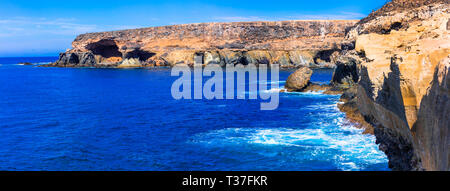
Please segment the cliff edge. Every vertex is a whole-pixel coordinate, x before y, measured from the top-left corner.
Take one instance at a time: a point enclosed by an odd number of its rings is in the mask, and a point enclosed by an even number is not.
[[[78,36],[72,44],[73,48],[61,54],[59,60],[48,66],[73,67],[128,67],[151,66],[172,66],[176,64],[185,64],[189,65],[198,64],[219,64],[223,66],[227,64],[278,64],[282,67],[296,67],[300,66],[319,67],[334,67],[334,57],[343,47],[354,46],[343,43],[346,30],[354,25],[357,21],[296,21],[262,22],[210,23],[177,25],[107,32],[83,34]]]
[[[353,100],[364,121],[372,125],[380,147],[388,156],[390,167],[396,170],[450,170],[450,133],[450,119],[449,115],[450,101],[449,77],[450,63],[450,6],[448,0],[393,0],[380,9],[361,21],[347,33],[347,40],[355,41],[355,50],[344,52],[338,60],[338,64],[333,83],[346,88],[350,87],[355,94]]]

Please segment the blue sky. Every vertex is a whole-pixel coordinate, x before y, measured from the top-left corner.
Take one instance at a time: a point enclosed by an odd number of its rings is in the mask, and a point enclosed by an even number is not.
[[[89,32],[96,32],[145,27],[178,24],[208,22],[219,22],[279,20],[332,19],[360,19],[366,16],[373,10],[380,8],[387,0],[344,0],[340,1],[334,0],[260,0],[256,1],[230,0],[215,1],[211,0],[175,0],[169,1],[147,0],[66,0],[62,1],[50,0],[33,1],[27,0],[0,0],[0,57],[17,56],[55,56],[71,47],[71,43],[76,35]]]

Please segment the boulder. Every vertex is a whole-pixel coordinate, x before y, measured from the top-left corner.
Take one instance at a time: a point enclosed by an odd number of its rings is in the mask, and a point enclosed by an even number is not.
[[[141,63],[139,59],[135,58],[128,58],[130,59],[126,59],[121,62],[122,63],[118,65],[117,68],[137,68],[144,67],[142,63]]]
[[[309,85],[311,77],[313,73],[314,72],[310,69],[306,67],[302,67],[289,76],[286,82],[285,88],[290,92],[302,91],[303,90]]]

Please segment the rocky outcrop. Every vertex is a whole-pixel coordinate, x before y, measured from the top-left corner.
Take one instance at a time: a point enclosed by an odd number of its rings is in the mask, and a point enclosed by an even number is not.
[[[351,39],[355,40],[356,37],[361,34],[375,33],[378,34],[388,34],[392,31],[397,31],[401,29],[406,29],[410,27],[413,21],[422,21],[430,18],[437,14],[441,13],[443,8],[444,10],[450,2],[449,0],[393,0],[388,3],[378,10],[371,13],[368,17],[364,18],[358,22],[354,28],[347,33],[347,39]]]
[[[343,53],[338,60],[345,61],[339,64],[333,79],[333,83],[344,86],[356,82],[355,106],[366,122],[372,125],[380,147],[388,156],[390,167],[395,170],[450,170],[449,161],[450,121],[448,115],[449,102],[448,75],[449,71],[448,58],[450,54],[450,39],[448,23],[450,17],[448,0],[394,0],[361,21],[347,33],[347,40],[355,41],[355,50]]]
[[[435,71],[434,76],[426,95],[422,99],[418,112],[417,119],[412,128],[412,132],[414,132],[416,144],[418,145],[418,151],[422,160],[422,164],[425,169],[436,170],[449,170],[450,166],[449,150],[450,140],[450,78],[450,57],[446,57],[448,58],[440,62]]]
[[[357,71],[357,66],[361,63],[361,59],[358,55],[354,50],[348,51],[344,50],[346,51],[342,51],[342,55],[337,59],[336,63],[336,67],[332,77],[331,84],[333,86],[338,88],[339,89],[347,89],[353,86],[357,83],[359,79],[359,75]]]
[[[297,91],[301,91],[307,87],[310,83],[311,75],[312,77],[313,72],[312,70],[306,67],[302,67],[289,76],[286,82],[285,87],[287,91],[292,92]]]
[[[226,23],[209,23],[178,25],[109,32],[82,34],[78,36],[72,44],[73,48],[61,54],[58,61],[48,66],[72,67],[118,67],[125,60],[134,59],[133,63],[144,67],[149,66],[172,66],[176,64],[185,64],[189,65],[200,64],[217,64],[221,65],[232,64],[278,64],[282,67],[297,67],[301,66],[316,67],[334,67],[335,59],[344,43],[345,31],[358,21],[282,21],[280,22],[248,22]],[[125,61],[125,66],[130,66],[129,61]]]

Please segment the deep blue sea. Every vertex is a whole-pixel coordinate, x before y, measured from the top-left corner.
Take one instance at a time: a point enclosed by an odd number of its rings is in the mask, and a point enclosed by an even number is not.
[[[0,170],[135,170],[164,171],[168,170],[197,171],[211,170],[228,171],[295,171],[388,170],[387,158],[378,148],[373,135],[363,135],[361,131],[345,121],[344,114],[337,109],[338,96],[315,93],[280,93],[280,107],[273,111],[260,111],[261,100],[174,100],[171,95],[171,85],[179,77],[170,77],[170,69],[101,69],[45,68],[17,65],[17,63],[26,61],[38,64],[54,61],[55,57],[48,58],[0,58]],[[317,70],[311,81],[326,83],[331,79],[332,70]],[[283,81],[294,71],[280,71],[280,83],[283,87]]]

